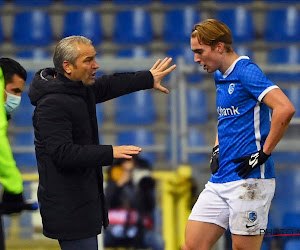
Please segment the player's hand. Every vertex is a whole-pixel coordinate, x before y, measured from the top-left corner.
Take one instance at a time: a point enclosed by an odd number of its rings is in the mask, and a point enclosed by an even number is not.
[[[272,154],[268,155],[263,152],[263,149],[261,149],[261,150],[255,153],[248,156],[243,156],[232,161],[235,163],[242,163],[236,168],[235,172],[237,172],[240,177],[245,178],[249,175],[252,170],[260,166],[266,162],[271,155]]]
[[[161,85],[161,82],[164,77],[171,72],[176,68],[176,65],[173,65],[168,68],[168,67],[172,60],[172,58],[170,58],[166,57],[162,62],[160,58],[157,62],[156,62],[150,70],[153,76],[154,82],[153,88],[158,90],[167,94],[169,93],[169,90]]]
[[[211,157],[210,162],[210,166],[212,174],[214,174],[218,171],[219,167],[219,145],[218,145],[213,148]]]
[[[113,158],[118,158],[131,159],[133,154],[134,155],[139,154],[142,150],[142,148],[131,145],[129,146],[117,146],[113,147]]]

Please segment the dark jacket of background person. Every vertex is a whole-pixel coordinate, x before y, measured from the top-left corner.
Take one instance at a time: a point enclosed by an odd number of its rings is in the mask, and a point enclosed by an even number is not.
[[[112,164],[113,158],[112,145],[99,145],[97,121],[95,104],[132,92],[143,89],[153,88],[153,77],[149,71],[144,71],[132,73],[121,73],[97,78],[95,84],[87,87],[80,82],[74,82],[63,75],[58,73],[55,79],[56,73],[54,69],[47,68],[36,73],[29,90],[29,95],[32,104],[36,106],[33,117],[33,123],[35,134],[35,144],[39,175],[38,197],[40,204],[40,210],[42,218],[44,235],[51,238],[66,240],[85,238],[95,236],[101,232],[102,225],[107,228],[108,222],[107,211],[104,200],[102,166]]]
[[[150,247],[150,245],[145,245],[144,237],[146,232],[151,231],[154,233],[153,222],[153,215],[155,207],[155,180],[150,176],[150,172],[149,166],[140,166],[141,160],[138,156],[133,157],[135,166],[131,171],[130,177],[127,182],[122,185],[118,185],[116,178],[119,178],[113,172],[115,168],[122,168],[122,164],[129,160],[123,159],[116,159],[108,172],[108,179],[105,191],[108,203],[109,210],[117,213],[118,209],[128,212],[126,224],[122,224],[123,230],[120,234],[120,225],[112,223],[105,232],[104,239],[104,243],[106,247],[117,247],[121,246],[136,247]],[[129,215],[132,211],[136,211],[138,218],[136,224],[132,222]],[[137,178],[133,177],[134,173],[142,171],[142,173]],[[136,227],[136,232],[133,237],[132,231]],[[143,170],[146,170],[147,174],[143,174]],[[117,226],[118,230],[114,230]]]

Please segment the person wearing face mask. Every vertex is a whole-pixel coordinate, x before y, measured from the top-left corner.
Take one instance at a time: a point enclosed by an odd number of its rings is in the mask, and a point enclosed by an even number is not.
[[[23,187],[22,178],[14,160],[7,136],[7,120],[10,119],[11,114],[18,108],[21,100],[21,96],[27,76],[25,69],[17,62],[9,58],[0,58],[0,88],[1,92],[0,101],[0,182],[3,187],[2,201],[0,205],[0,250],[4,249],[4,239],[1,220],[1,214],[5,214],[20,213],[24,206]]]

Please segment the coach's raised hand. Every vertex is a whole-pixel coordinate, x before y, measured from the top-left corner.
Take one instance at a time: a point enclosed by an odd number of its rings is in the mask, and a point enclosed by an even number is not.
[[[152,73],[154,81],[154,86],[153,84],[154,89],[156,89],[163,92],[167,94],[169,93],[169,90],[161,85],[161,80],[168,74],[173,71],[176,67],[176,65],[171,65],[173,66],[168,67],[172,60],[172,58],[170,58],[166,57],[162,62],[160,58],[157,62],[156,62],[150,70],[151,74]]]
[[[129,146],[117,146],[113,147],[113,158],[120,158],[131,159],[133,154],[134,155],[139,154],[142,150],[142,148],[131,145]]]

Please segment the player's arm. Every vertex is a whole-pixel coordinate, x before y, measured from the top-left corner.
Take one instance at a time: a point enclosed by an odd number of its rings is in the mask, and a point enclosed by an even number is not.
[[[278,88],[272,90],[267,93],[263,99],[263,101],[267,106],[273,110],[273,112],[270,131],[268,137],[267,137],[263,147],[264,154],[270,155],[280,140],[283,136],[295,112],[295,109],[293,105],[284,93]]]
[[[244,156],[234,160],[235,163],[241,163],[235,170],[240,177],[246,178],[250,173],[253,169],[263,164],[267,161],[271,154],[271,153],[278,143],[283,136],[288,126],[291,119],[295,112],[295,108],[291,102],[279,88],[276,88],[271,90],[263,97],[262,101],[269,107],[273,110],[273,112],[270,131],[263,146],[261,150],[249,156]]]

